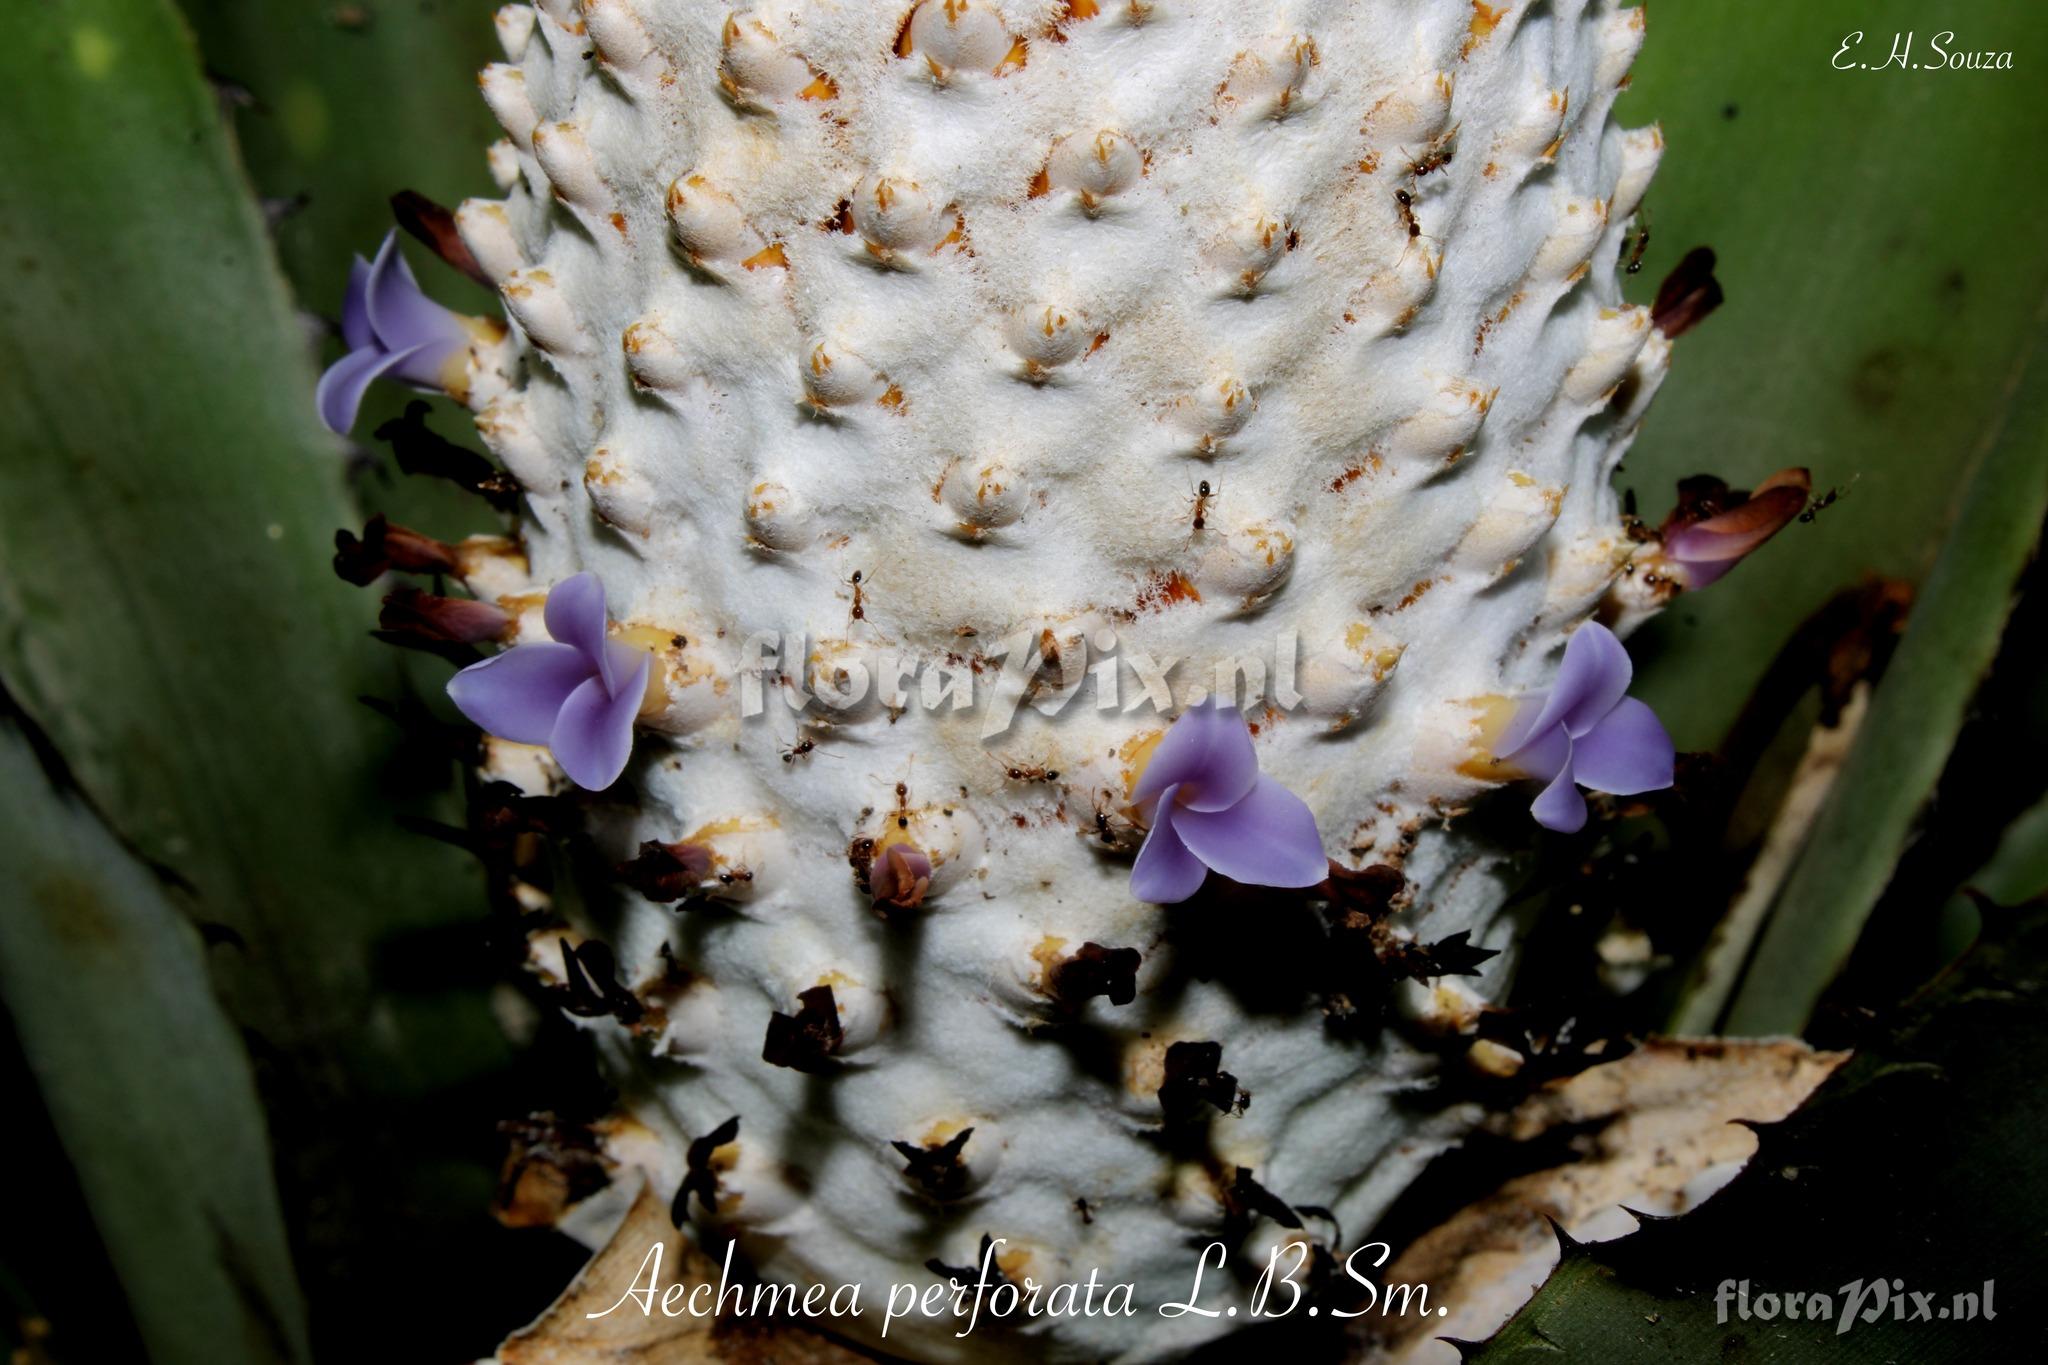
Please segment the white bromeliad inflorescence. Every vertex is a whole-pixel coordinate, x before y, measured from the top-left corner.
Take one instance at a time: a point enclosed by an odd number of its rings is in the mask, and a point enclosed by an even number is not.
[[[1184,1295],[1199,1244],[1231,1225],[1231,1171],[1298,1208],[1311,1238],[1358,1237],[1474,1114],[1430,1097],[1446,1068],[1514,1065],[1505,1048],[1459,1042],[1513,965],[1499,859],[1449,820],[1501,775],[1485,761],[1515,694],[1546,684],[1565,638],[1617,592],[1649,602],[1609,479],[1666,368],[1670,342],[1620,296],[1614,262],[1663,143],[1609,120],[1644,31],[1643,11],[1590,0],[926,0],[919,5],[794,0],[735,11],[696,0],[544,0],[498,13],[506,56],[480,82],[508,137],[490,155],[506,197],[461,206],[460,233],[507,303],[510,337],[478,346],[466,388],[485,441],[527,491],[526,578],[485,583],[539,640],[545,590],[586,570],[605,586],[615,637],[656,657],[633,763],[588,809],[598,847],[618,862],[655,840],[706,894],[679,907],[629,892],[580,930],[607,941],[646,1015],[591,1023],[623,1096],[611,1156],[676,1189],[691,1141],[738,1116],[690,1212],[729,1233],[765,1277],[808,1283],[935,1283],[926,1261],[973,1266],[986,1233],[1011,1279],[1135,1281],[1141,1305]],[[1267,661],[1266,700],[1249,708],[1260,766],[1307,802],[1332,858],[1401,869],[1396,932],[1508,950],[1470,977],[1404,985],[1389,1029],[1352,1037],[1312,997],[1278,1008],[1181,951],[1174,908],[1132,897],[1130,790],[1166,715],[1145,702],[1136,659],[1173,667],[1175,709],[1241,658]],[[1234,1323],[1139,1316],[1047,1318],[957,1340],[952,1321],[895,1323],[888,1347],[934,1358],[1017,1352],[1080,1360],[1175,1355]],[[1043,710],[1074,660],[1124,659],[1118,706],[1085,687],[1054,717],[1027,703],[997,736],[983,733],[1008,650],[1037,649]],[[1217,1043],[1230,1094],[1161,1138],[1171,1045]],[[924,670],[893,697],[793,711],[791,688],[899,656]],[[1084,945],[1136,953],[1135,991],[1059,998]],[[563,784],[543,749],[491,741],[485,773],[538,792]],[[972,677],[977,707],[927,706],[921,680]],[[778,659],[748,646],[759,631],[782,632]],[[1255,1215],[1246,1250],[1281,1230]],[[1211,1275],[1212,1308],[1243,1299]],[[763,1059],[774,1015],[785,1063]],[[535,962],[561,972],[551,932]]]

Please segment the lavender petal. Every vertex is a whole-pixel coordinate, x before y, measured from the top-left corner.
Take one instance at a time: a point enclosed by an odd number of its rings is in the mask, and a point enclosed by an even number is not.
[[[359,254],[353,258],[348,287],[344,302],[341,324],[342,334],[346,345],[352,352],[374,344],[375,338],[368,313],[368,292],[371,267]]]
[[[1183,786],[1179,800],[1183,809],[1212,812],[1228,809],[1250,792],[1258,777],[1258,762],[1247,723],[1234,707],[1225,706],[1220,697],[1212,697],[1200,705],[1187,710],[1168,728],[1132,794],[1133,804],[1142,804],[1169,786]]]
[[[1516,750],[1550,727],[1560,724],[1575,737],[1586,732],[1625,695],[1632,677],[1632,666],[1625,649],[1611,631],[1596,622],[1586,622],[1570,636],[1554,685],[1534,717],[1526,722],[1519,715],[1502,739],[1502,757],[1513,757]]]
[[[1556,832],[1575,833],[1585,825],[1588,811],[1584,799],[1574,784],[1573,765],[1568,762],[1538,796],[1531,807],[1532,816],[1541,825]]]
[[[1328,876],[1328,862],[1315,821],[1306,803],[1271,776],[1260,775],[1243,800],[1224,811],[1202,812],[1184,806],[1174,814],[1174,828],[1187,849],[1211,869],[1243,884],[1303,888],[1321,882]]]
[[[600,791],[612,785],[622,773],[633,748],[634,728],[652,659],[645,656],[630,685],[609,696],[601,678],[591,677],[574,691],[562,705],[548,744],[557,762],[572,781],[587,790]]]
[[[1675,759],[1673,742],[1652,709],[1640,700],[1625,697],[1587,734],[1575,742],[1572,763],[1578,782],[1593,790],[1621,796],[1667,788],[1672,785]]]
[[[1548,782],[1572,759],[1573,742],[1562,726],[1555,726],[1533,736],[1512,752],[1512,764],[1526,776]]]
[[[446,346],[465,344],[467,334],[454,313],[428,298],[419,287],[398,246],[398,235],[395,229],[386,237],[369,271],[365,294],[367,318],[379,344],[390,350],[407,350],[420,345]]]
[[[353,428],[363,396],[371,383],[403,363],[417,352],[387,353],[371,348],[352,351],[329,367],[323,374],[316,389],[316,404],[323,423],[338,434],[345,434]]]
[[[554,640],[574,647],[584,655],[590,671],[601,678],[608,693],[615,691],[617,677],[609,652],[605,647],[609,619],[604,588],[600,579],[593,573],[585,571],[558,583],[549,591],[544,610],[544,620],[549,634]]]
[[[1206,878],[1208,869],[1184,844],[1174,829],[1174,793],[1170,788],[1161,797],[1153,824],[1133,866],[1130,888],[1135,899],[1156,904],[1172,904],[1186,900],[1197,892]]]
[[[518,645],[457,673],[448,683],[448,694],[461,712],[489,734],[517,743],[546,744],[553,733],[559,711],[572,693],[594,675],[586,658],[571,646],[544,642]]]

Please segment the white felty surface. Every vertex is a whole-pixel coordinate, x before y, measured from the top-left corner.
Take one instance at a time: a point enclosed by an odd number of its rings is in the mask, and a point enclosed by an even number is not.
[[[889,647],[921,660],[969,657],[1021,629],[1117,634],[1124,649],[1183,658],[1178,683],[1297,633],[1304,706],[1256,715],[1261,763],[1310,803],[1333,856],[1402,863],[1415,897],[1403,927],[1510,947],[1487,857],[1439,820],[1483,785],[1455,770],[1477,741],[1473,699],[1545,684],[1563,639],[1608,589],[1630,551],[1607,478],[1664,371],[1669,345],[1620,300],[1613,260],[1662,144],[1608,118],[1643,31],[1640,12],[1603,3],[1507,4],[1489,29],[1466,0],[1158,0],[1076,19],[1048,0],[930,0],[897,40],[908,6],[813,0],[736,13],[692,0],[553,0],[499,16],[509,60],[481,81],[510,138],[493,155],[507,198],[463,206],[462,232],[503,289],[515,333],[476,387],[480,430],[530,494],[532,592],[586,567],[602,574],[617,618],[688,640],[665,650],[671,696],[593,826],[610,852],[695,835],[753,878],[727,906],[678,911],[635,899],[595,928],[618,946],[628,984],[654,980],[663,942],[695,976],[657,1038],[598,1024],[636,1117],[659,1140],[620,1145],[672,1189],[688,1138],[741,1116],[723,1210],[765,1274],[801,1280],[926,1283],[926,1257],[968,1263],[983,1232],[1009,1239],[1013,1275],[1136,1281],[1141,1305],[1180,1297],[1221,1210],[1210,1176],[1151,1141],[1161,1054],[1171,1040],[1218,1040],[1251,1105],[1212,1124],[1212,1150],[1291,1202],[1330,1206],[1354,1239],[1470,1116],[1402,1102],[1432,1084],[1439,1055],[1393,1033],[1375,1046],[1334,1039],[1318,1011],[1249,1015],[1226,989],[1179,972],[1161,933],[1176,911],[1130,900],[1128,858],[1101,850],[1096,809],[1120,823],[1124,746],[1163,720],[1075,705],[985,746],[978,719],[920,709],[740,718],[739,645],[755,630],[805,631],[817,662]],[[1120,1059],[1121,1083],[1084,1070],[1071,1047],[1027,1036],[1045,939],[1139,948],[1139,999],[1081,1016]],[[1231,1325],[1226,1319],[1162,1321],[1147,1308],[1135,1319],[1071,1319],[954,1340],[950,1322],[889,1344],[935,1358],[1020,1351],[1070,1359],[1156,1359]],[[881,833],[899,784],[937,878],[912,928],[884,924],[854,887],[848,842]],[[844,1073],[822,1081],[760,1061],[767,1016],[829,977],[849,1035]],[[972,1194],[938,1210],[904,1182],[891,1139],[916,1140],[968,1124]],[[1439,1031],[1503,988],[1511,954],[1453,989],[1412,992],[1409,1029]],[[537,785],[546,765],[495,744],[495,770]],[[1058,783],[1009,781],[1005,764],[1056,768]],[[1192,493],[1214,488],[1197,532]],[[1417,177],[1433,148],[1455,159]]]

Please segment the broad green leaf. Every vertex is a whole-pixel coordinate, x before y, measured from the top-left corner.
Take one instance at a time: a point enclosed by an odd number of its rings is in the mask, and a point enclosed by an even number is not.
[[[1818,488],[1841,487],[1846,495],[1811,525],[1795,525],[1711,590],[1683,598],[1632,642],[1645,694],[1685,748],[1713,746],[1779,645],[1828,595],[1869,571],[1920,579],[1932,564],[1991,410],[2048,284],[2048,177],[2038,172],[2039,149],[2048,143],[2048,106],[2026,64],[2048,49],[2048,6],[1931,7],[1911,0],[1804,0],[1767,5],[1659,4],[1650,7],[1647,41],[1617,112],[1623,123],[1662,122],[1668,151],[1648,196],[1653,241],[1631,294],[1644,299],[1688,247],[1714,247],[1728,302],[1678,344],[1672,371],[1620,476],[1653,521],[1668,508],[1676,478],[1706,471],[1744,487],[1784,465],[1810,465]],[[2013,49],[2017,71],[1831,70],[1845,35],[1865,32],[1860,59],[1882,63],[1896,34],[1915,33],[1914,61],[1931,61],[1930,39],[1953,28],[1949,49]]]
[[[403,936],[477,917],[477,892],[460,855],[400,830],[381,776],[396,735],[355,698],[397,689],[398,669],[364,637],[369,602],[328,570],[333,528],[353,521],[337,446],[313,416],[314,358],[189,36],[169,0],[73,0],[18,8],[0,54],[0,125],[15,130],[0,183],[0,451],[0,681],[64,757],[85,797],[123,843],[191,885],[191,915],[222,928],[210,960],[231,1015],[271,1056],[266,1093],[298,1231],[321,1275],[359,1288],[431,1244],[388,1153],[418,1146],[402,1103],[428,1086],[502,1062],[505,1051],[480,994],[375,992],[385,960],[427,975],[404,956]],[[69,1071],[49,1075],[51,1108],[102,1092]],[[222,1151],[240,1181],[266,1181],[268,1167]],[[98,1122],[141,1123],[149,1113],[133,1096]]]
[[[1728,1031],[1740,1034],[1796,1033],[1854,945],[1892,873],[1963,724],[1970,701],[1995,659],[2019,575],[2037,546],[2048,501],[2048,294],[2043,294],[2030,344],[1987,409],[1991,416],[1958,518],[1916,603],[1914,615],[1833,790],[1768,922],[1729,1014]]]
[[[244,1046],[213,995],[198,934],[172,902],[158,876],[118,843],[92,810],[41,766],[18,726],[0,720],[0,877],[7,908],[0,916],[0,992],[80,1181],[151,1356],[163,1365],[228,1365],[309,1359],[304,1313],[273,1183],[266,1131]]]

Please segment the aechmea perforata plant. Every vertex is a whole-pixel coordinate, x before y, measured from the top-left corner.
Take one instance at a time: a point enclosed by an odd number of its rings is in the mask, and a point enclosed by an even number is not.
[[[1606,3],[931,0],[897,7],[794,0],[745,10],[673,0],[549,0],[498,12],[506,58],[480,77],[507,137],[490,152],[504,194],[455,215],[470,258],[502,292],[512,331],[445,382],[524,493],[523,552],[470,586],[498,608],[507,650],[457,678],[456,699],[488,731],[482,775],[535,796],[583,790],[586,832],[624,884],[573,924],[516,871],[512,903],[539,921],[533,964],[592,1032],[623,1101],[607,1151],[775,1281],[886,1286],[977,1263],[985,1234],[1013,1282],[1129,1281],[1142,1304],[1172,1301],[1206,1240],[1255,1260],[1278,1239],[1355,1240],[1478,1111],[1420,1097],[1472,1067],[1511,1073],[1522,1057],[1474,1031],[1514,965],[1502,852],[1455,817],[1516,775],[1550,781],[1537,813],[1561,828],[1587,818],[1573,779],[1622,792],[1669,782],[1670,740],[1626,690],[1626,656],[1594,615],[1632,623],[1701,570],[1643,581],[1658,541],[1622,515],[1609,479],[1667,368],[1670,337],[1619,293],[1615,258],[1664,145],[1609,118],[1644,31],[1643,11]],[[950,1320],[896,1323],[890,1351],[1136,1360],[1184,1353],[1232,1321],[1147,1315],[1043,1318],[959,1339]],[[1756,513],[1663,548],[1725,564],[1760,540]],[[1267,946],[1303,915],[1325,945],[1280,962]],[[395,568],[436,559],[410,542],[383,553]],[[1212,1308],[1242,1301],[1243,1283],[1211,1280]],[[1712,306],[1697,281],[1673,319]]]

